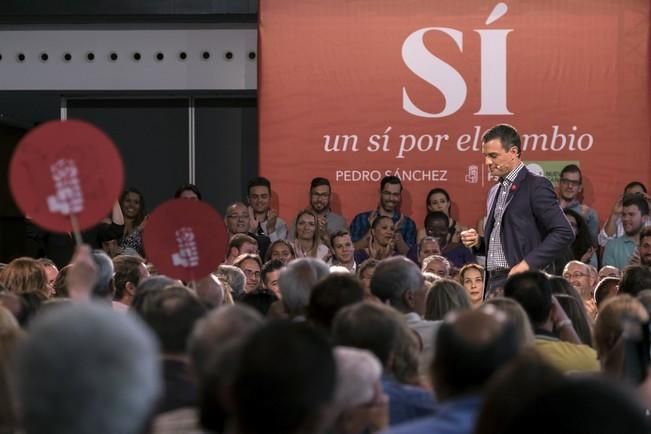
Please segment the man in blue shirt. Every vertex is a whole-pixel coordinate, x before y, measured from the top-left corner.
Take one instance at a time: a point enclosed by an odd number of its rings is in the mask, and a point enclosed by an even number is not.
[[[624,236],[612,239],[606,244],[604,251],[602,265],[609,265],[617,267],[621,270],[628,265],[631,258],[638,248],[640,237],[640,233],[645,226],[649,213],[649,205],[645,197],[638,193],[633,193],[625,196],[623,200],[622,217],[621,217],[624,230]]]
[[[454,312],[448,315],[439,330],[437,338],[437,348],[431,368],[431,378],[435,393],[440,403],[435,414],[429,417],[399,425],[387,433],[392,434],[468,434],[474,431],[475,420],[480,408],[482,389],[495,371],[517,356],[521,349],[512,323],[492,307],[487,307],[479,310]]]
[[[368,247],[371,234],[370,230],[373,220],[379,216],[386,216],[391,218],[395,225],[395,246],[397,251],[402,255],[406,255],[410,248],[416,244],[416,226],[413,220],[399,212],[399,207],[401,202],[402,188],[401,182],[399,178],[395,176],[386,176],[381,180],[380,189],[380,202],[376,210],[368,211],[356,215],[351,223],[350,232],[356,250],[360,250]]]

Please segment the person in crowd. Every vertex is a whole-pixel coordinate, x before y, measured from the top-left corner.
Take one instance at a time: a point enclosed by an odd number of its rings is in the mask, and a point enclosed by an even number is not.
[[[69,294],[67,282],[67,277],[71,267],[71,265],[66,265],[65,267],[61,268],[55,280],[53,285],[54,295],[57,298],[68,298]]]
[[[199,380],[200,424],[202,428],[214,433],[224,433],[230,415],[227,397],[232,386],[237,369],[237,360],[241,346],[251,333],[263,326],[264,320],[258,312],[243,304],[220,307],[210,312],[196,323],[188,343],[188,351],[192,368]],[[197,412],[185,410],[184,427],[175,422],[174,430],[169,428],[167,432],[197,432]],[[170,426],[164,416],[158,416],[155,429],[164,424]]]
[[[485,301],[484,305],[491,305],[503,312],[514,325],[518,339],[523,349],[533,348],[535,344],[535,338],[532,326],[526,313],[520,304],[513,299],[502,297],[494,297]]]
[[[227,254],[225,262],[226,265],[233,265],[236,258],[243,254],[258,254],[258,245],[256,239],[247,234],[242,233],[238,233],[231,236],[228,246]]]
[[[324,262],[314,258],[299,258],[292,262],[280,272],[279,281],[280,290],[282,295],[281,300],[287,314],[293,320],[301,321],[305,319],[306,309],[309,303],[311,292],[315,285],[329,274],[329,268]]]
[[[315,285],[311,292],[307,309],[307,320],[329,333],[335,316],[339,310],[348,305],[354,304],[362,301],[364,297],[364,291],[358,279],[352,275],[337,273],[331,273]]]
[[[354,247],[350,234],[347,230],[341,230],[332,233],[330,240],[330,244],[332,247],[332,254],[331,265],[343,267],[355,274],[358,265],[356,261],[355,262]]]
[[[457,269],[468,263],[472,263],[476,262],[475,257],[470,250],[466,248],[460,243],[454,243],[452,240],[453,234],[450,232],[448,216],[443,212],[436,211],[427,213],[424,221],[426,234],[436,239],[442,256],[449,260]]]
[[[419,334],[424,347],[420,360],[420,372],[426,372],[434,350],[434,336],[440,323],[423,319],[417,312],[416,301],[424,286],[424,279],[419,269],[413,262],[402,256],[397,256],[381,261],[377,266],[371,280],[371,292],[383,303],[389,305],[404,315],[406,321],[409,327]]]
[[[563,372],[572,372],[579,371],[588,372],[599,371],[599,366],[595,351],[591,348],[582,344],[573,326],[572,322],[552,294],[552,287],[546,275],[539,271],[533,270],[513,275],[508,279],[504,288],[504,295],[520,303],[527,314],[535,332],[536,349],[542,353],[551,363]]]
[[[580,261],[574,260],[567,263],[563,271],[563,278],[566,280],[575,288],[591,318],[594,319],[597,312],[597,308],[594,299],[594,291],[597,281],[597,276],[594,276],[590,269],[590,266]]]
[[[459,280],[465,289],[470,299],[471,304],[473,308],[477,308],[482,304],[484,297],[484,274],[485,276],[484,268],[480,265],[472,263],[464,265],[459,272]]]
[[[120,312],[126,312],[131,305],[136,295],[138,285],[150,276],[143,259],[138,257],[123,255],[119,255],[113,259],[114,274],[113,275],[113,282],[115,291],[113,297],[113,309]]]
[[[194,184],[189,183],[181,185],[177,188],[174,194],[174,198],[190,199],[195,200],[202,201],[202,195],[198,187]]]
[[[52,292],[48,286],[48,281],[45,269],[41,263],[34,259],[27,257],[20,257],[13,260],[0,271],[0,284],[9,291],[18,294],[29,292],[40,292],[46,299]]]
[[[371,241],[372,227],[375,220],[380,216],[389,217],[393,224],[395,249],[401,254],[407,254],[411,246],[416,245],[416,225],[412,219],[400,213],[399,209],[402,198],[402,191],[403,187],[399,178],[395,176],[386,176],[381,180],[380,187],[379,204],[375,210],[363,212],[355,216],[351,223],[351,236],[357,250],[361,250],[369,248]]]
[[[638,250],[639,264],[647,266],[651,266],[651,228],[645,227],[640,233],[640,240]]]
[[[426,208],[428,213],[433,212],[444,212],[448,218],[449,228],[447,233],[451,234],[450,241],[451,244],[456,244],[460,243],[460,233],[470,228],[461,224],[454,219],[451,214],[451,210],[452,204],[449,193],[444,188],[435,188],[430,190],[426,199]],[[417,238],[420,242],[427,235],[426,226],[418,230]]]
[[[197,407],[197,386],[191,374],[187,352],[188,340],[196,322],[205,315],[206,310],[199,300],[188,288],[181,286],[171,286],[155,293],[149,302],[147,309],[137,312],[158,338],[161,345],[161,354],[163,381],[164,386],[163,393],[156,410],[157,414],[173,411],[186,407]]]
[[[244,292],[251,292],[260,288],[260,280],[262,263],[259,256],[255,254],[244,254],[237,257],[233,265],[243,271],[246,277],[246,282],[244,288]]]
[[[299,212],[296,217],[294,227],[294,240],[292,243],[297,258],[308,257],[318,258],[326,262],[330,259],[330,250],[327,245],[321,242],[321,236],[319,231],[318,218],[314,212],[308,209]]]
[[[649,314],[643,305],[636,299],[627,294],[623,294],[610,299],[604,302],[596,321],[594,331],[595,348],[597,352],[602,371],[607,375],[617,380],[636,385],[646,378],[648,365],[639,366],[640,359],[626,360],[631,357],[630,350],[626,347],[633,346],[632,342],[636,340],[642,341],[642,326],[648,326]],[[630,366],[637,362],[638,366]]]
[[[622,275],[621,270],[616,267],[607,265],[598,270],[598,279],[602,279],[606,277],[613,277],[619,279],[620,279]]]
[[[13,394],[14,380],[13,369],[15,365],[15,354],[17,346],[24,337],[24,333],[15,317],[10,310],[4,307],[0,301],[0,402],[4,403],[0,407],[0,432],[11,433],[17,431],[18,427],[17,412],[17,403]]]
[[[231,400],[234,411],[234,432],[242,434],[296,434],[303,433],[322,434],[328,427],[328,408],[333,398],[336,381],[336,367],[332,349],[324,336],[303,324],[279,321],[270,323],[253,332],[243,345],[239,360],[239,368],[233,383]]]
[[[621,269],[628,265],[638,248],[640,239],[640,234],[646,223],[649,217],[649,203],[646,197],[638,193],[624,196],[622,203],[622,208],[621,219],[624,232],[623,236],[612,239],[608,241],[604,248],[603,256],[602,265],[611,265]]]
[[[261,270],[261,280],[263,287],[272,291],[276,296],[276,297],[281,298],[282,296],[280,292],[279,282],[279,278],[281,270],[286,266],[281,260],[277,259],[273,259],[266,262],[263,266]]]
[[[534,351],[525,351],[495,374],[488,384],[485,391],[482,406],[476,421],[475,434],[502,434],[516,416],[528,402],[534,401],[541,395],[547,391],[564,384],[567,380],[565,375],[552,365],[540,354]]]
[[[382,367],[378,359],[369,351],[348,347],[341,346],[334,349],[334,353],[337,370],[337,379],[331,411],[335,420],[332,432],[338,434],[352,434],[375,433],[382,431],[388,427],[389,416],[388,407],[388,398],[383,392],[381,383]]]
[[[259,233],[251,230],[250,223],[250,210],[243,202],[235,202],[228,205],[225,212],[225,221],[228,239],[231,240],[237,234],[247,235],[253,238],[256,242],[261,257],[265,257],[269,249],[271,242],[268,236],[263,233]]]
[[[431,236],[425,236],[420,239],[415,249],[415,256],[414,253],[414,248],[410,249],[410,252],[406,255],[415,262],[418,266],[422,266],[423,260],[428,257],[434,255],[441,255],[441,250],[437,239]]]
[[[573,211],[581,216],[584,220],[588,228],[591,239],[593,245],[597,243],[597,237],[599,230],[599,219],[595,210],[582,202],[583,183],[582,170],[575,164],[569,164],[561,169],[559,180],[559,195],[561,208]]]
[[[434,400],[432,394],[427,390],[398,382],[390,367],[394,359],[399,356],[396,351],[400,348],[402,335],[400,331],[404,320],[394,309],[384,305],[368,303],[358,303],[344,308],[336,315],[332,328],[332,339],[335,345],[348,346],[368,350],[376,356],[383,366],[382,387],[389,398],[389,424],[394,425],[423,417],[432,413],[435,408]]]
[[[380,260],[393,256],[399,253],[395,241],[395,226],[391,217],[381,216],[377,216],[373,221],[369,231],[367,247],[361,249],[355,250],[354,255],[356,263],[361,263],[370,258]]]
[[[375,298],[371,291],[370,286],[371,279],[379,261],[371,258],[364,261],[360,264],[357,270],[357,276],[361,282],[363,288],[365,292],[365,299],[369,300]]]
[[[197,281],[193,282],[193,287],[194,293],[206,310],[211,310],[220,306],[226,302],[225,289],[218,277],[215,274],[211,273]]]
[[[651,289],[651,268],[646,266],[639,265],[635,266],[629,266],[625,268],[621,279],[618,286],[618,293],[631,295],[635,297],[641,290]]]
[[[563,211],[567,218],[575,234],[575,239],[571,245],[572,259],[588,264],[596,266],[598,265],[597,252],[593,238],[585,221],[579,213],[566,207]]]
[[[449,312],[457,310],[467,310],[472,308],[470,299],[464,287],[455,281],[448,279],[442,279],[434,283],[431,289],[427,294],[426,301],[426,307],[424,315],[424,320],[435,321],[441,321]]]
[[[486,268],[488,276],[485,285],[487,297],[497,289],[503,287],[508,276],[529,270],[543,269],[551,264],[559,252],[567,250],[574,239],[574,233],[560,207],[559,202],[550,181],[544,177],[535,175],[526,169],[521,159],[521,137],[513,127],[506,125],[497,125],[489,130],[482,138],[482,149],[490,174],[499,178],[499,182],[491,189],[487,206],[487,218],[484,237],[480,237],[475,229],[470,229],[461,233],[462,242],[477,253],[486,256]]]
[[[598,238],[599,246],[604,247],[611,239],[624,236],[625,233],[622,222],[622,216],[623,200],[625,196],[632,194],[642,194],[649,202],[651,199],[647,193],[646,185],[638,181],[633,181],[625,186],[623,194],[617,198],[607,219],[599,234]],[[647,220],[646,225],[651,224],[651,221]]]
[[[53,297],[56,293],[55,294],[54,284],[58,275],[59,271],[55,263],[51,259],[47,258],[39,258],[38,261],[44,268],[46,274],[47,282],[47,286],[49,291],[48,297]]]
[[[144,257],[143,236],[142,232],[145,228],[147,219],[145,201],[143,194],[138,190],[134,188],[128,188],[120,194],[119,203],[124,221],[124,230],[121,242],[121,247],[134,249],[138,254]]]
[[[246,293],[237,301],[240,303],[248,306],[254,309],[264,317],[268,317],[270,310],[280,299],[275,293],[270,290],[265,288],[261,288],[251,292]]]
[[[247,277],[240,267],[221,264],[218,268],[216,275],[222,284],[230,288],[230,293],[233,299],[237,300],[242,297],[245,291],[245,287],[247,282]]]
[[[96,268],[96,278],[90,294],[94,301],[110,304],[113,300],[115,291],[114,282],[114,272],[115,274],[114,264],[110,257],[102,250],[96,249],[91,252],[91,256]],[[147,277],[149,275],[147,271],[146,273]]]
[[[309,206],[306,208],[311,211],[316,215],[317,219],[321,243],[331,247],[330,241],[333,234],[339,231],[347,230],[348,226],[344,217],[332,211],[331,206],[331,198],[332,194],[330,181],[326,178],[320,177],[316,177],[311,180],[309,194]],[[290,229],[289,233],[292,240],[295,233],[295,222]]]
[[[286,265],[291,261],[295,259],[296,255],[292,243],[286,240],[275,240],[270,246],[265,257],[266,261],[273,259],[277,259],[282,261]]]
[[[431,379],[439,404],[434,414],[422,419],[400,425],[389,430],[389,434],[444,433],[457,434],[469,434],[473,432],[475,420],[480,408],[482,394],[487,384],[495,372],[517,356],[521,351],[514,327],[503,314],[490,306],[481,309],[450,313],[442,324],[437,336],[437,348],[430,370]]]
[[[594,296],[595,303],[599,312],[600,308],[606,300],[615,296],[618,294],[619,286],[620,279],[613,277],[604,277],[599,281],[595,287]]]
[[[438,255],[433,255],[428,257],[423,260],[421,269],[423,273],[431,273],[436,275],[442,278],[451,278],[451,269],[452,267],[449,261],[445,257]]]
[[[276,210],[271,208],[272,191],[270,181],[263,177],[257,177],[249,181],[247,185],[247,189],[249,208],[249,230],[256,234],[262,234],[268,236],[271,242],[281,239],[287,239],[288,233],[288,229],[286,224],[278,215]]]
[[[597,314],[597,307],[593,297],[589,299],[589,304],[582,297],[576,289],[569,281],[564,278],[552,275],[549,279],[553,295],[556,299],[571,321],[574,328],[580,340],[584,345],[593,346],[592,334],[593,322]],[[591,310],[589,312],[588,305]]]
[[[17,395],[23,428],[25,434],[76,434],[95,433],[99,434],[130,433],[135,434],[142,431],[151,415],[161,390],[160,369],[158,358],[158,348],[155,338],[135,316],[120,315],[103,306],[92,303],[71,304],[54,308],[36,319],[29,330],[29,337],[19,348],[17,355]]]

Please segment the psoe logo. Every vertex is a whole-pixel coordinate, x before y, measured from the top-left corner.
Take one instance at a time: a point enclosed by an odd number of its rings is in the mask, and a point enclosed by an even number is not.
[[[424,37],[428,32],[436,31],[447,35],[454,41],[460,52],[463,52],[463,33],[456,29],[444,27],[427,27],[416,30],[408,36],[402,45],[402,58],[407,67],[420,78],[440,90],[445,100],[445,105],[439,113],[428,112],[420,108],[412,101],[406,88],[403,85],[403,109],[412,115],[428,118],[440,118],[449,116],[457,112],[464,105],[467,95],[467,85],[462,75],[452,66],[433,53],[425,46]],[[473,29],[479,34],[481,51],[481,106],[475,115],[512,115],[507,106],[507,35],[514,29]],[[509,7],[501,1],[494,8],[484,23],[490,26],[507,13]]]
[[[479,180],[479,169],[477,165],[469,165],[468,168],[467,174],[465,175],[465,179],[466,183],[476,184]]]

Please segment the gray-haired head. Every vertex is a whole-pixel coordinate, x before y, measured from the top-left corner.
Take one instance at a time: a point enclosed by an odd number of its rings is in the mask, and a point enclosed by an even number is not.
[[[218,267],[217,277],[225,279],[230,286],[233,292],[233,297],[238,298],[244,294],[244,290],[246,282],[246,276],[242,270],[238,267],[230,265],[223,264]]]
[[[114,267],[112,260],[103,250],[92,250],[92,256],[97,268],[97,279],[92,291],[92,296],[96,298],[104,299],[108,301],[112,300],[114,291],[113,283]]]
[[[383,302],[389,304],[396,309],[402,312],[409,312],[413,310],[413,306],[410,306],[407,292],[418,291],[424,286],[424,279],[422,274],[417,265],[412,261],[403,256],[396,256],[382,260],[376,268],[370,283],[371,288],[371,292]]]
[[[337,368],[337,379],[335,391],[335,396],[332,405],[336,417],[344,411],[372,401],[376,392],[376,385],[380,382],[382,374],[382,366],[378,358],[369,351],[352,347],[338,346],[334,349],[335,360]]]
[[[315,284],[329,274],[329,267],[320,259],[306,257],[294,260],[287,265],[281,272],[279,278],[279,285],[282,297],[282,301],[289,316],[294,317],[299,316],[304,314],[304,309],[308,305],[311,291]]]
[[[86,304],[70,304],[50,311],[35,319],[29,330],[29,337],[19,349],[17,363],[17,391],[22,410],[22,418],[26,434],[90,434],[137,433],[142,430],[160,392],[160,371],[157,342],[142,322],[130,315],[121,315],[102,305]]]

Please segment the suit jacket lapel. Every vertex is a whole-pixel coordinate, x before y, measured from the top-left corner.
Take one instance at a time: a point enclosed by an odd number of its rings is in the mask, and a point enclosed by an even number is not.
[[[511,185],[510,190],[508,194],[504,209],[506,210],[514,196],[519,189],[522,183],[528,174],[528,170],[525,165],[520,171],[514,182]]]

